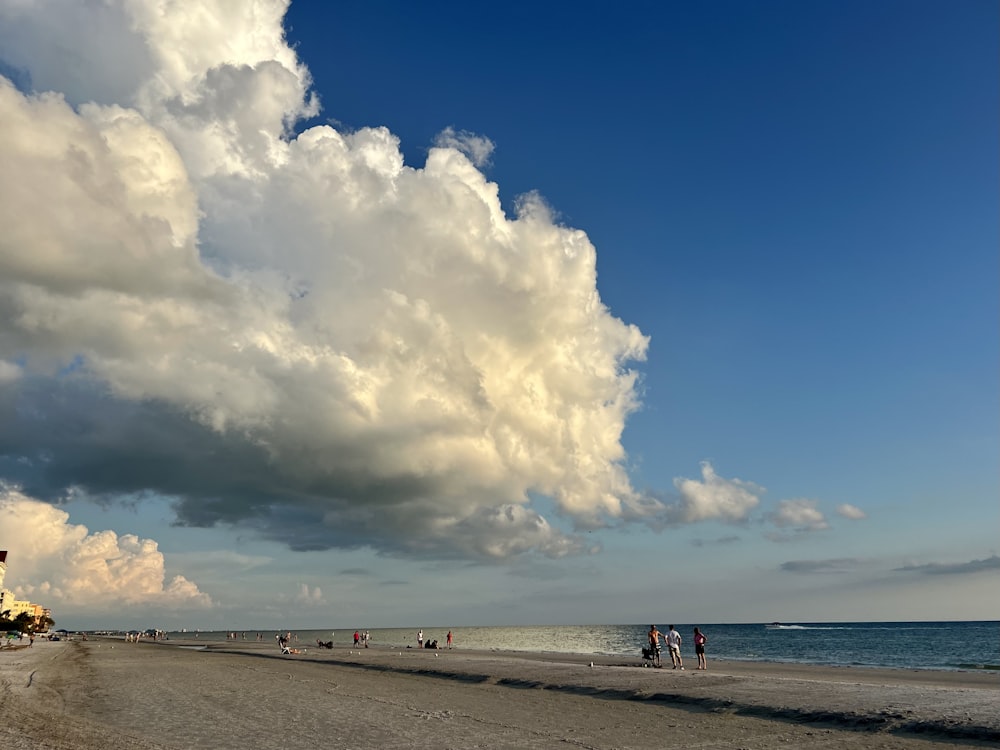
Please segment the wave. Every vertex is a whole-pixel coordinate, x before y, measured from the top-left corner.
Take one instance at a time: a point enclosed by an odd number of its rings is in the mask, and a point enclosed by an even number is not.
[[[840,626],[817,626],[795,625],[769,625],[767,629],[788,630],[847,630],[852,628]]]

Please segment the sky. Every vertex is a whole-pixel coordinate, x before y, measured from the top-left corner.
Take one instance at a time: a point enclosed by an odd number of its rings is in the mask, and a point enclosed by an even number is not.
[[[0,550],[8,550],[5,588],[51,609],[59,627],[201,629],[329,628],[598,623],[1000,619],[1000,271],[998,158],[1000,9],[991,1],[864,0],[462,4],[167,0],[0,0]]]

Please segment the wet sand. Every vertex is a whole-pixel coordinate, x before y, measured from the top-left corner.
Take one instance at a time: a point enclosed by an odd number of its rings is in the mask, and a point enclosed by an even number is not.
[[[639,659],[456,650],[313,648],[300,655],[282,656],[271,643],[216,644],[207,648],[196,641],[128,644],[111,639],[82,642],[36,642],[34,648],[0,652],[0,747],[15,750],[104,750],[293,748],[691,748],[858,748],[928,750],[945,746],[1000,747],[1000,673],[913,671],[709,661],[709,671],[642,668]]]

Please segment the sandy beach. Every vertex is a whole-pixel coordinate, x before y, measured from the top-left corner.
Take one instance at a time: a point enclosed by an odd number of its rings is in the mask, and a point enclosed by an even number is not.
[[[732,748],[881,748],[1000,747],[1000,673],[884,670],[711,661],[707,672],[643,668],[639,659],[454,650],[307,648],[305,654],[282,656],[273,643],[220,644],[206,648],[195,641],[130,644],[111,640],[36,643],[34,647],[0,651],[0,747],[16,750],[100,750],[295,748]]]

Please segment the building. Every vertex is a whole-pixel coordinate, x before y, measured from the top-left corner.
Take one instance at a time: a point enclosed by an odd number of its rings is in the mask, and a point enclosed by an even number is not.
[[[13,620],[23,613],[30,615],[35,625],[39,624],[43,616],[51,619],[51,611],[39,605],[26,601],[17,600],[12,592],[4,587],[4,580],[7,567],[6,560],[8,552],[0,549],[0,613],[4,614],[4,619]]]

